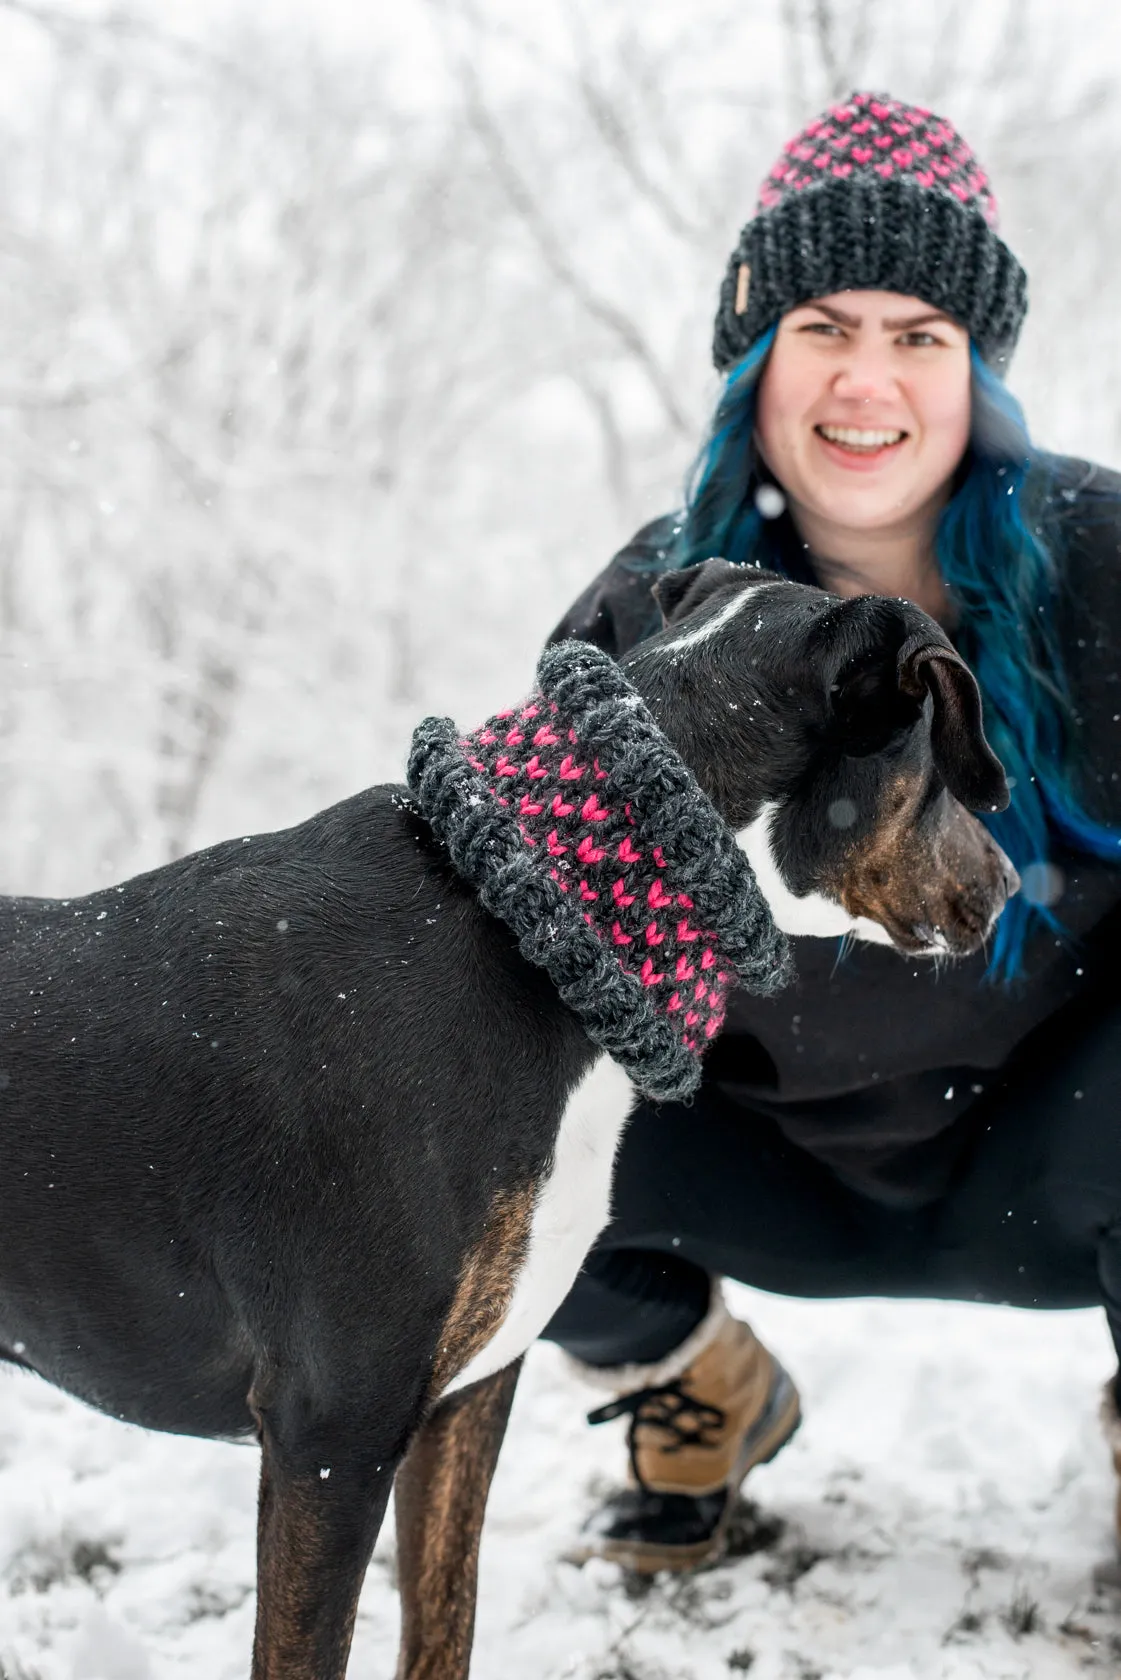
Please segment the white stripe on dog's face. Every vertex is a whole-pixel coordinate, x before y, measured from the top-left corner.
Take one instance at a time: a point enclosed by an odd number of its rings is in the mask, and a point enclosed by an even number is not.
[[[771,843],[772,822],[779,808],[776,803],[766,803],[752,822],[736,834],[737,842],[749,861],[778,928],[789,935],[828,938],[850,935],[868,942],[891,946],[893,942],[885,928],[869,918],[852,916],[843,905],[817,892],[800,896],[793,893],[784,880]]]
[[[771,586],[769,582],[748,583],[722,608],[710,618],[694,629],[688,630],[675,640],[663,643],[659,649],[660,653],[674,652],[693,647],[718,635],[735,616],[747,607],[758,590]]]

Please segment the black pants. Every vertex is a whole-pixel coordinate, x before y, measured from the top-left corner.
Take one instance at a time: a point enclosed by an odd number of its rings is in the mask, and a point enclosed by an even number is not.
[[[1121,1356],[1121,1006],[1111,1005],[1080,1025],[1044,1033],[959,1119],[960,1151],[949,1188],[936,1202],[916,1210],[885,1206],[843,1185],[832,1171],[787,1140],[774,1120],[706,1086],[691,1105],[642,1106],[628,1127],[617,1166],[612,1220],[545,1335],[590,1364],[657,1360],[696,1326],[708,1303],[710,1274],[720,1274],[772,1291],[811,1298],[867,1295],[991,1302],[1041,1309],[1103,1305]]]

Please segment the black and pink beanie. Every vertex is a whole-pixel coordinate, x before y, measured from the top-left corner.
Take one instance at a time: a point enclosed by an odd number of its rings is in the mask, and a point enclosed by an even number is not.
[[[621,1064],[644,1095],[661,1100],[688,1096],[700,1081],[700,1057],[723,1023],[728,990],[737,983],[766,996],[790,979],[789,952],[734,836],[660,729],[626,676],[609,656],[587,643],[565,642],[546,651],[539,665],[537,692],[463,737],[449,718],[427,718],[414,734],[407,776],[420,811],[486,907],[514,930],[524,957],[545,969],[594,1042]]]
[[[743,228],[723,281],[714,332],[714,363],[726,372],[781,315],[811,299],[846,289],[888,290],[921,298],[960,322],[994,371],[1004,373],[1027,309],[1027,278],[1021,265],[997,233],[997,205],[989,181],[967,144],[949,122],[923,107],[908,105],[884,95],[856,91],[845,101],[832,106],[789,141],[762,186],[754,218]]]

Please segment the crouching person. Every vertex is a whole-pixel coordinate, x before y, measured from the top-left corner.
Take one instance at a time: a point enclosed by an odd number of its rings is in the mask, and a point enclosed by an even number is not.
[[[591,1419],[628,1418],[629,1485],[592,1516],[580,1549],[640,1570],[693,1568],[719,1555],[733,1498],[744,1477],[788,1442],[801,1419],[798,1391],[779,1361],[723,1304],[721,1276],[792,1295],[933,1297],[1044,1308],[1102,1305],[1121,1351],[1121,988],[1116,952],[1121,926],[1121,480],[1108,470],[1036,450],[1003,380],[1026,310],[1026,275],[999,235],[992,189],[969,149],[945,119],[885,97],[859,93],[823,114],[784,150],[728,263],[715,324],[714,357],[725,384],[682,512],[647,525],[577,600],[554,635],[592,640],[618,657],[658,626],[649,587],[659,573],[719,555],[847,595],[874,593],[910,598],[941,621],[980,679],[987,731],[1014,784],[1011,807],[990,825],[1024,880],[986,953],[946,966],[866,944],[839,954],[830,941],[799,939],[796,984],[774,1000],[737,996],[694,1104],[647,1106],[628,1128],[617,1167],[612,1220],[548,1332],[611,1397]],[[1121,1474],[1119,1388],[1111,1381],[1102,1400],[1107,1433]],[[800,900],[790,895],[776,919],[797,936]]]

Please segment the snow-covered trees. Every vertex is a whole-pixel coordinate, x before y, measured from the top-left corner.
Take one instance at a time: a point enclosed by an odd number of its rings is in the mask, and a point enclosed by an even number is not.
[[[638,522],[672,503],[715,389],[708,363],[709,318],[726,253],[773,153],[806,112],[856,82],[941,106],[966,131],[997,183],[1008,235],[1033,272],[1034,310],[1012,378],[1045,441],[1116,461],[1121,455],[1112,265],[1121,248],[1121,213],[1100,162],[1115,153],[1121,68],[1094,41],[1109,25],[1104,0],[943,6],[935,19],[876,0],[699,0],[689,7],[555,0],[527,11],[510,0],[425,0],[399,25],[378,7],[350,39],[308,39],[280,11],[191,32],[153,4],[111,13],[41,0],[0,0],[0,872],[5,890],[79,891],[225,833],[292,820],[368,781],[397,776],[411,725],[428,709],[474,718],[529,677],[538,642],[569,598]]]

